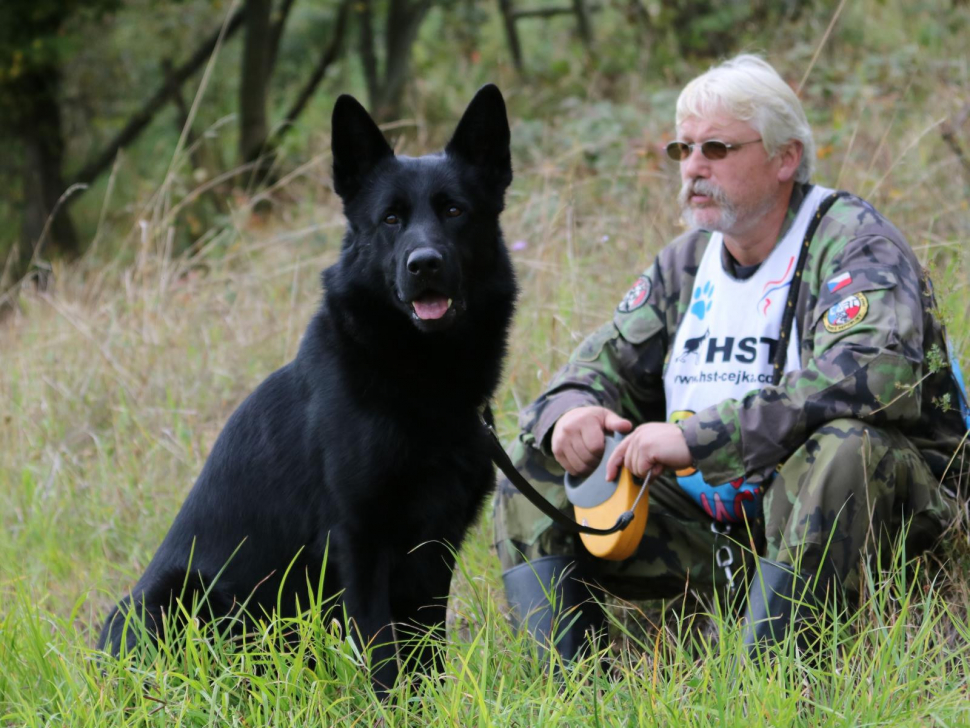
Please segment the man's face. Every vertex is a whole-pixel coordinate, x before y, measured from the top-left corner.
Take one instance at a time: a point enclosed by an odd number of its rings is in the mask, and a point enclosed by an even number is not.
[[[690,226],[720,231],[728,235],[742,235],[756,225],[762,216],[776,204],[782,187],[779,178],[780,156],[769,159],[762,142],[744,143],[759,139],[760,135],[749,123],[734,119],[721,112],[700,117],[688,117],[677,128],[678,140],[698,144],[687,159],[680,162],[682,188],[679,197],[685,219]],[[725,159],[709,160],[701,152],[700,143],[708,140],[718,140],[731,144],[745,143],[740,148],[729,150]]]

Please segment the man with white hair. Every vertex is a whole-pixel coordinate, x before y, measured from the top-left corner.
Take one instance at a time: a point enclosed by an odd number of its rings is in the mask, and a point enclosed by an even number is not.
[[[557,636],[557,649],[569,660],[585,642],[584,631],[602,625],[602,616],[579,581],[636,599],[747,586],[743,639],[751,652],[781,638],[798,606],[859,588],[861,559],[905,530],[908,555],[931,547],[953,516],[957,474],[967,472],[958,453],[966,428],[965,395],[952,372],[929,281],[902,235],[869,202],[810,183],[815,144],[798,97],[767,62],[744,54],[715,67],[685,86],[676,107],[677,140],[667,146],[668,155],[680,163],[682,212],[691,229],[664,248],[621,301],[611,321],[589,336],[520,419],[522,432],[511,452],[518,469],[567,514],[563,474],[586,475],[598,467],[610,432],[630,433],[607,459],[607,478],[613,480],[623,465],[639,478],[651,474],[647,528],[635,555],[618,562],[592,558],[575,536],[554,526],[505,479],[499,482],[495,511],[496,545],[512,610],[538,636],[549,637],[551,618],[578,607]],[[551,609],[548,584],[569,572]]]

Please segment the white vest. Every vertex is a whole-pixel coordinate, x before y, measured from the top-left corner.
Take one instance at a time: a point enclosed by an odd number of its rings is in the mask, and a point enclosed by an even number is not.
[[[808,228],[820,204],[833,190],[814,185],[806,196],[788,231],[753,275],[745,280],[735,279],[724,270],[722,259],[723,234],[713,233],[699,265],[688,309],[675,335],[664,377],[668,421],[675,422],[727,399],[740,399],[749,392],[771,385],[775,352],[780,336],[782,319],[799,254]],[[739,521],[742,507],[752,516],[761,490],[740,480],[714,487],[717,499],[694,468],[677,472],[679,482],[714,519]],[[798,323],[793,321],[785,365],[786,372],[801,368]]]
[[[744,280],[735,279],[724,270],[722,260],[723,234],[713,233],[699,266],[689,307],[676,333],[664,378],[668,420],[677,421],[679,412],[696,412],[727,399],[739,399],[749,392],[771,384],[775,351],[779,338],[782,319],[801,246],[810,223],[819,205],[833,190],[814,185],[808,193],[787,233],[751,277]],[[786,359],[786,372],[800,368],[799,336],[794,321]]]

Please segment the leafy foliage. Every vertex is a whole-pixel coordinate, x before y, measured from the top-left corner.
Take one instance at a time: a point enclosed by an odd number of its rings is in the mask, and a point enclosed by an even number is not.
[[[8,114],[15,114],[20,104],[24,102],[18,82],[25,77],[38,73],[44,73],[63,62],[79,40],[68,36],[63,29],[74,16],[85,15],[96,17],[117,9],[123,0],[5,0],[0,6],[0,106]]]

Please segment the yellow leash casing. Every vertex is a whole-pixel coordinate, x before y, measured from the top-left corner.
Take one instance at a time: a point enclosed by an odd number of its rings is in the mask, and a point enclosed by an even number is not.
[[[635,553],[644,532],[649,510],[649,501],[648,494],[644,494],[634,513],[634,519],[626,528],[606,536],[580,534],[580,538],[588,551],[596,557],[608,560],[623,560]],[[632,508],[641,487],[649,487],[645,484],[639,487],[630,472],[624,467],[619,477],[616,489],[611,497],[599,505],[591,508],[574,506],[576,520],[583,525],[599,528],[610,528],[622,514]]]
[[[647,484],[639,485],[627,469],[623,468],[615,484],[605,479],[606,464],[613,450],[623,439],[622,435],[614,434],[606,438],[605,451],[597,468],[588,477],[577,477],[566,474],[565,481],[567,497],[573,505],[576,521],[582,525],[603,529],[612,528],[622,514],[632,509],[641,488],[648,488]],[[583,544],[590,553],[599,558],[618,561],[628,558],[636,551],[644,532],[649,510],[648,493],[644,493],[634,512],[634,517],[627,527],[608,535],[579,534]]]

